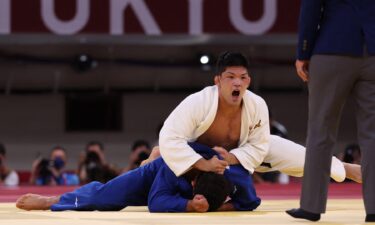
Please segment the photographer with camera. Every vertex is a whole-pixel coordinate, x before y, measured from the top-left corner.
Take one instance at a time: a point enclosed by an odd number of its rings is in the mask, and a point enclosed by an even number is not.
[[[127,167],[124,168],[122,172],[124,172],[123,173],[133,169],[138,168],[141,164],[141,162],[149,158],[151,151],[150,146],[148,142],[144,140],[138,140],[134,142],[131,151],[131,153],[129,157],[129,161]]]
[[[104,146],[101,142],[97,141],[90,141],[86,146],[85,151],[81,154],[79,162],[78,169],[79,179],[81,184],[85,184],[93,181],[97,181],[105,183],[118,175],[119,173],[115,168],[106,162],[104,154]]]
[[[31,172],[30,183],[34,185],[44,185],[48,186],[63,185],[78,185],[79,183],[78,176],[75,174],[66,172],[64,168],[67,160],[66,151],[63,147],[59,146],[55,146],[51,151],[49,159],[43,158],[36,159],[33,163]]]
[[[0,185],[11,186],[17,186],[19,183],[19,177],[16,171],[12,170],[6,166],[6,150],[3,144],[1,142],[0,145]]]

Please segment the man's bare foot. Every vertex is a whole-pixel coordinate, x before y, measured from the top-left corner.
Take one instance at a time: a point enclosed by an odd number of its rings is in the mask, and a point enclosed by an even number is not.
[[[18,199],[16,203],[16,207],[20,209],[29,210],[46,210],[50,209],[51,206],[59,201],[60,197],[61,196],[53,196],[51,197],[34,194],[25,194]]]
[[[358,183],[362,183],[362,179],[361,166],[356,164],[346,163],[343,162],[346,173],[346,177],[349,179],[354,181]]]

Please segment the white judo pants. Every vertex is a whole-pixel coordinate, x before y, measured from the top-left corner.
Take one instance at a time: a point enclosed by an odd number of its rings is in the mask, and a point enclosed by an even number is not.
[[[288,175],[296,177],[302,177],[303,175],[306,150],[305,147],[296,143],[280,137],[275,135],[271,135],[270,140],[270,146],[269,151],[265,158],[260,166],[255,169],[256,172],[264,172],[279,171]],[[331,167],[331,178],[338,182],[345,181],[346,173],[342,162],[335,157],[333,157]]]

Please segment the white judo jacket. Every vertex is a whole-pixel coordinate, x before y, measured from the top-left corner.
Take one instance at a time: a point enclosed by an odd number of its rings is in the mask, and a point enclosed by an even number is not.
[[[205,88],[199,92],[193,94],[184,99],[173,111],[166,120],[160,132],[159,139],[160,152],[167,165],[178,177],[190,169],[195,162],[203,158],[193,150],[188,144],[188,142],[193,142],[199,138],[210,127],[214,120],[217,112],[219,96],[218,87],[214,85]],[[269,118],[267,105],[261,97],[247,90],[243,98],[243,103],[241,119],[241,132],[238,147],[229,151],[234,154],[241,164],[252,174],[254,169],[261,163],[268,152],[270,135],[269,126]]]

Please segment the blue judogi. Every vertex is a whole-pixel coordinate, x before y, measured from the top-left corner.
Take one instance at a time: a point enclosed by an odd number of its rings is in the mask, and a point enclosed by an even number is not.
[[[160,168],[160,176],[157,176],[152,186],[149,194],[148,207],[151,212],[185,212],[188,200],[193,198],[193,190],[191,184],[185,179],[180,177],[176,177],[174,173],[166,166]],[[261,200],[256,195],[255,189],[254,189],[251,177],[248,172],[241,166],[235,165],[237,166],[231,166],[230,169],[225,171],[224,175],[234,186],[234,191],[229,196],[236,210],[241,211],[250,211],[256,209],[260,204]]]
[[[148,205],[150,212],[183,212],[185,211],[188,200],[193,198],[193,192],[191,184],[187,180],[176,176],[167,166],[160,168],[159,173],[152,186],[149,195]],[[225,170],[224,175],[234,186],[234,191],[229,196],[236,210],[241,211],[250,211],[256,209],[260,204],[261,200],[256,195],[251,176],[247,170],[239,164],[240,165],[230,166],[230,168]],[[214,150],[204,145],[197,143],[189,143],[190,147],[191,147],[205,158],[208,159],[218,154]]]
[[[188,200],[193,198],[193,189],[189,181],[182,176],[177,178],[165,163],[162,158],[158,158],[150,163],[115,178],[105,184],[98,182],[92,182],[79,188],[72,192],[62,195],[59,202],[51,207],[52,211],[74,210],[81,211],[89,211],[93,210],[106,211],[111,211],[120,210],[128,206],[144,206],[148,205],[150,212],[185,212]],[[235,190],[230,196],[236,209],[239,210],[254,210],[260,203],[260,199],[256,196],[251,177],[247,170],[240,165],[236,165],[225,171],[224,176],[235,186]],[[210,158],[217,153],[206,146],[195,143],[189,145],[205,158]]]

